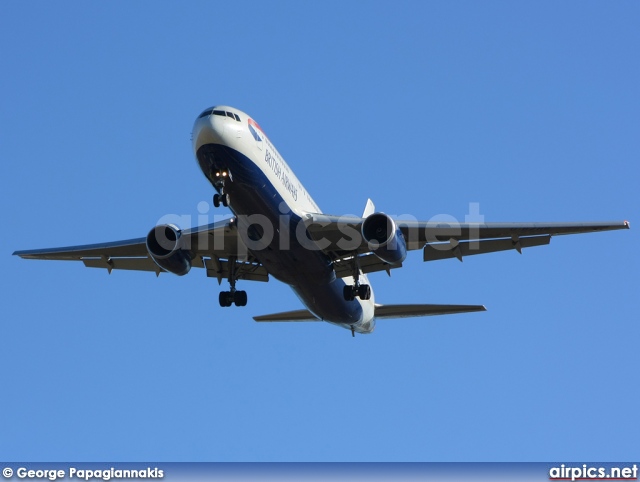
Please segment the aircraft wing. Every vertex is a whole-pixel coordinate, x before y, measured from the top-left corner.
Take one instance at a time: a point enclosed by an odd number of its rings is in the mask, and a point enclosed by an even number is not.
[[[612,230],[629,228],[628,222],[554,223],[464,223],[455,225],[435,222],[397,221],[410,250],[423,249],[424,262],[455,257],[461,260],[466,256],[513,249],[519,251],[523,248],[548,244],[551,236]],[[242,242],[233,218],[204,226],[182,231],[194,267],[205,268],[208,276],[217,278],[219,283],[228,276],[230,264],[228,260],[232,257],[245,260],[239,268],[236,278],[257,281],[268,281],[268,272],[251,256]],[[353,271],[353,257],[357,255],[359,268],[365,273],[394,269],[402,265],[386,263],[373,254],[360,234],[364,218],[326,215],[322,214],[307,214],[305,221],[309,235],[334,260],[334,268],[338,277],[350,276]],[[25,259],[66,260],[81,261],[88,267],[108,269],[109,273],[114,269],[149,271],[158,274],[163,271],[149,256],[146,247],[146,237],[120,241],[58,248],[17,251],[13,254]]]
[[[569,223],[454,223],[409,221],[395,220],[404,237],[408,250],[423,249],[423,261],[431,261],[449,258],[457,258],[461,261],[466,256],[514,249],[520,252],[522,248],[544,245],[549,243],[552,236],[587,233],[623,229],[629,229],[628,221]],[[365,273],[396,268],[402,265],[393,265],[377,259],[361,235],[361,228],[365,218],[350,216],[336,216],[321,214],[307,214],[305,221],[310,238],[333,258],[338,276],[349,276],[352,272],[352,257],[357,254],[361,270]]]
[[[237,269],[237,278],[258,281],[268,281],[268,274],[265,268],[251,258],[240,239],[234,220],[230,219],[182,231],[182,236],[186,239],[185,246],[190,253],[192,267],[206,268],[207,276],[218,278],[219,283],[229,275],[229,258],[233,257],[244,259]],[[149,255],[146,246],[146,238],[137,238],[122,241],[56,248],[17,251],[13,254],[25,259],[82,261],[86,267],[107,269],[109,273],[114,269],[145,271],[155,272],[157,276],[164,270],[157,265]]]

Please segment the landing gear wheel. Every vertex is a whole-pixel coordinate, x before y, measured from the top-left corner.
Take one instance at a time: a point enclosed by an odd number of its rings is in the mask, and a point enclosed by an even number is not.
[[[228,291],[224,291],[219,293],[219,303],[221,307],[229,307],[234,304],[239,307],[242,306],[246,306],[247,302],[247,295],[246,291],[238,291],[232,292]]]
[[[231,293],[227,291],[223,291],[219,293],[219,303],[221,307],[230,307],[233,303],[233,297]]]
[[[355,298],[355,292],[354,287],[350,285],[346,285],[343,289],[343,295],[345,300],[348,301],[353,301]]]
[[[358,287],[358,297],[362,300],[369,300],[371,296],[371,289],[369,285],[367,284],[363,284]]]
[[[247,295],[246,291],[236,291],[233,295],[234,302],[236,306],[246,306],[247,302]]]
[[[214,207],[218,208],[221,205],[227,208],[229,203],[229,199],[228,195],[215,193],[213,197],[213,203]]]

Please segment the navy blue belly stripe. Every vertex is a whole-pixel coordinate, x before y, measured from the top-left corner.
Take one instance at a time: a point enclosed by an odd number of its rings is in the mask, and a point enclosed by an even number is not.
[[[290,285],[305,306],[317,316],[327,321],[350,324],[358,322],[362,316],[362,308],[357,301],[346,301],[343,297],[343,289],[345,282],[339,278],[335,278],[330,259],[320,251],[312,251],[304,248],[295,240],[296,226],[302,221],[300,217],[292,213],[289,206],[284,212],[290,215],[288,245],[291,249],[280,249],[280,236],[276,234],[270,244],[264,249],[251,252],[265,267],[273,277]],[[199,147],[197,158],[201,169],[214,186],[216,178],[214,172],[225,169],[229,170],[233,179],[225,188],[231,200],[231,206],[236,216],[258,214],[266,216],[275,228],[279,227],[281,220],[283,198],[261,169],[245,155],[229,147],[215,144],[210,144]]]

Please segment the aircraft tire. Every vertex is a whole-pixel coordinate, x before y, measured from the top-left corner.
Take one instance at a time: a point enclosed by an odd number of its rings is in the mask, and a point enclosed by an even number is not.
[[[370,285],[366,284],[365,284],[358,286],[358,297],[363,300],[369,300],[371,296],[371,290]]]
[[[353,301],[355,298],[354,288],[350,285],[346,285],[343,289],[343,295],[345,300],[348,301]]]
[[[221,307],[227,307],[231,306],[232,302],[231,293],[226,291],[223,291],[219,293],[219,303]]]
[[[235,305],[238,306],[246,306],[247,302],[247,295],[246,291],[236,291],[233,296]]]

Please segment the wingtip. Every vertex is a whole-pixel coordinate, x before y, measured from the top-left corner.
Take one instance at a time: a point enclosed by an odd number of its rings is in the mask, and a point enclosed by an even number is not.
[[[624,223],[626,229],[630,229],[630,222],[625,220]]]

